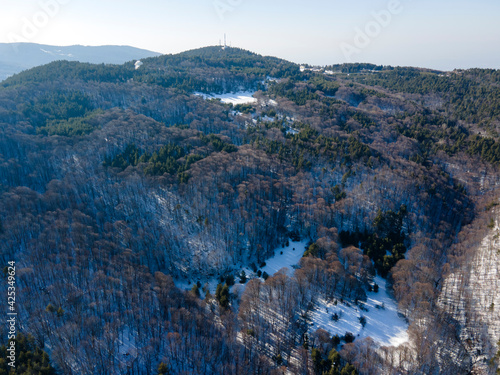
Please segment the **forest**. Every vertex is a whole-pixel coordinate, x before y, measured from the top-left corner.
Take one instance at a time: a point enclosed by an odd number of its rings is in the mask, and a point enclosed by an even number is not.
[[[99,65],[60,61],[26,71],[0,82],[0,256],[2,267],[16,261],[19,365],[13,373],[0,358],[0,374],[38,374],[470,374],[481,366],[489,375],[499,371],[499,337],[481,347],[481,363],[461,333],[461,324],[439,301],[446,277],[466,267],[471,254],[464,242],[488,234],[498,200],[500,152],[500,71],[476,69],[448,72],[367,64],[331,65],[334,74],[305,70],[293,63],[235,48],[208,47],[177,54],[144,59],[139,70],[132,62],[121,65]],[[348,331],[339,336],[310,326],[311,314],[318,309],[320,299],[362,308],[373,288],[375,276],[383,277],[408,327],[408,341],[398,346],[381,345],[369,338],[360,339]],[[281,249],[300,240],[308,244],[292,274],[282,270],[270,275],[262,269]],[[251,90],[256,101],[238,106],[215,99],[205,100],[199,93],[219,94]],[[7,326],[0,327],[0,352],[5,352]],[[2,282],[0,291],[7,293],[7,284]]]

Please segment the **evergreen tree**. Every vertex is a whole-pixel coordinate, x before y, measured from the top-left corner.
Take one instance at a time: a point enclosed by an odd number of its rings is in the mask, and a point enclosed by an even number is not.
[[[161,362],[158,367],[158,375],[170,375],[171,373],[170,367],[166,364],[163,362]]]
[[[218,302],[220,306],[226,309],[229,307],[230,298],[229,291],[229,287],[227,284],[221,285],[223,284],[218,284],[216,290],[215,297]]]
[[[8,357],[10,354],[7,350],[7,346],[0,346],[0,374],[7,374],[12,375],[16,374],[29,375],[56,375],[55,369],[51,365],[49,355],[36,345],[34,337],[30,335],[26,336],[20,333],[19,333],[15,340],[15,348],[16,365],[15,369],[9,366],[9,361]]]

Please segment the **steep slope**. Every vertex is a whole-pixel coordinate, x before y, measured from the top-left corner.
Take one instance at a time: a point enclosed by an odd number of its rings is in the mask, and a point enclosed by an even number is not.
[[[470,355],[474,374],[494,374],[496,366],[490,361],[499,349],[497,345],[500,339],[500,243],[499,210],[495,208],[490,212],[487,232],[481,229],[479,236],[483,233],[479,243],[475,244],[469,236],[467,246],[470,246],[461,262],[462,266],[447,276],[438,303],[460,324],[460,342]],[[480,223],[484,226],[484,220]]]

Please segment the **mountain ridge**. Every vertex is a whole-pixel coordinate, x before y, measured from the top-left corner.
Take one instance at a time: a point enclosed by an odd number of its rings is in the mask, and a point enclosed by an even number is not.
[[[0,43],[0,80],[3,80],[12,75],[31,68],[59,60],[78,61],[92,63],[122,64],[128,61],[155,56],[162,55],[160,53],[134,47],[122,45],[88,46],[81,45],[61,46],[57,46],[33,43]]]

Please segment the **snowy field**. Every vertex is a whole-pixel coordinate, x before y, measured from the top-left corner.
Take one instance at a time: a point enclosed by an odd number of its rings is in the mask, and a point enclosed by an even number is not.
[[[290,241],[288,246],[283,248],[279,247],[275,250],[275,255],[267,260],[266,261],[266,266],[260,269],[262,273],[266,272],[269,276],[273,276],[277,272],[283,268],[287,268],[287,272],[289,276],[293,275],[294,268],[299,262],[306,248],[307,241],[296,242]],[[235,285],[230,288],[232,292],[236,292],[241,295],[246,284],[240,284],[238,275],[244,270],[247,276],[247,282],[257,276],[250,268],[246,267],[234,272],[235,278]],[[178,280],[174,280],[175,284],[179,289],[186,290],[190,290],[195,282],[199,280]],[[207,282],[208,282],[211,293],[215,292],[218,283],[220,282],[218,278],[213,278],[209,280],[200,280],[203,286]]]
[[[262,272],[267,272],[267,274],[271,276],[283,268],[287,268],[287,274],[292,277],[294,270],[294,266],[297,266],[306,248],[307,242],[308,241],[294,242],[290,240],[288,247],[282,248],[277,248],[275,251],[275,256],[271,258],[266,261],[266,266],[262,268]]]
[[[249,104],[257,102],[257,99],[252,96],[256,93],[255,92],[247,91],[241,91],[241,92],[221,94],[214,94],[194,93],[198,96],[202,96],[205,99],[220,99],[224,103],[232,103],[233,105],[242,104]]]
[[[370,337],[383,346],[397,346],[408,341],[408,336],[407,332],[408,326],[404,318],[399,317],[397,311],[397,306],[395,300],[387,293],[385,280],[378,276],[374,280],[379,286],[379,292],[368,292],[366,304],[363,306],[369,311],[363,311],[357,306],[353,304],[348,305],[337,302],[337,306],[332,302],[328,303],[324,300],[318,300],[317,306],[311,315],[312,331],[321,328],[333,335],[343,336],[346,332],[350,332],[355,335],[357,339],[361,338]],[[359,318],[363,316],[367,320],[364,328],[361,324]],[[331,320],[334,313],[339,317],[337,321]]]
[[[383,346],[397,346],[408,341],[407,331],[408,327],[406,320],[398,315],[396,301],[386,292],[386,281],[377,275],[373,281],[380,286],[378,292],[367,292],[367,301],[363,305],[363,309],[351,303],[347,304],[337,300],[337,305],[333,301],[329,302],[319,298],[314,309],[310,314],[310,331],[312,332],[320,328],[326,330],[332,335],[344,336],[346,332],[352,333],[357,339],[370,337],[379,344]],[[283,248],[279,247],[275,250],[275,255],[267,260],[265,266],[259,270],[271,276],[286,267],[287,275],[292,276],[306,248],[307,241],[294,242],[290,240],[289,245]],[[243,269],[249,281],[258,276],[246,266],[238,271],[234,271],[235,279],[235,285],[231,287],[231,292],[241,296],[247,284],[239,284],[239,275]],[[191,280],[191,282],[176,280],[176,286],[189,291],[196,280]],[[214,293],[219,280],[216,278],[208,280],[210,291]],[[360,321],[361,316],[366,320],[364,328]],[[335,314],[339,318],[335,321],[331,318]],[[206,280],[201,282],[205,284]]]

